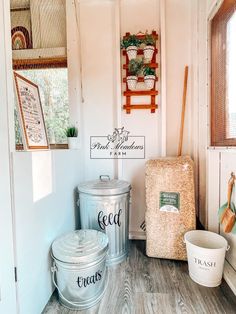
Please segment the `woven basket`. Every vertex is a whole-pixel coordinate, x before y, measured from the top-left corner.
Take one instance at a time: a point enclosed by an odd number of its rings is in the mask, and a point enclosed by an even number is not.
[[[146,163],[146,203],[147,207],[145,219],[146,223],[146,252],[148,256],[162,258],[180,260],[187,260],[186,248],[183,239],[185,233],[196,228],[195,198],[194,191],[194,175],[193,162],[189,156],[173,158],[163,158],[155,160],[151,160]]]

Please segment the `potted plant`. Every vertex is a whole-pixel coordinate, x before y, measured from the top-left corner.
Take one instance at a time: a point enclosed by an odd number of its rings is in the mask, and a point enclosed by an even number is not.
[[[128,57],[129,60],[136,59],[137,55],[138,47],[140,46],[141,42],[141,40],[136,37],[138,36],[134,35],[128,35],[128,36],[124,38],[121,42],[121,49],[126,49],[126,50]]]
[[[68,141],[68,148],[71,149],[77,149],[78,147],[78,128],[74,126],[73,126],[66,128],[66,134]]]
[[[152,60],[155,49],[155,39],[153,35],[147,34],[146,34],[144,39],[143,42],[145,45],[145,47],[143,49],[144,55],[144,59],[148,60],[146,61],[150,61]]]
[[[128,88],[131,90],[135,90],[136,88],[137,83],[138,79],[138,76],[141,72],[142,74],[143,66],[144,66],[143,59],[136,58],[129,61],[128,69],[129,73],[129,76],[127,76],[127,80]]]
[[[144,81],[147,89],[150,90],[154,88],[155,80],[156,80],[155,69],[152,68],[148,65],[146,65],[143,72],[144,74]]]

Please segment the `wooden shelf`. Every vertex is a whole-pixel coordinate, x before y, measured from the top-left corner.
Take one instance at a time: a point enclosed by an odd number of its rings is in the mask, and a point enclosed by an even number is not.
[[[157,42],[158,39],[158,35],[155,30],[154,32],[153,30],[152,35]],[[137,34],[136,36],[140,39],[145,39],[145,36],[147,35],[143,34]],[[129,33],[125,33],[127,34],[123,37],[124,39],[128,37],[129,35],[130,37],[130,33],[128,32]]]
[[[143,49],[138,49],[137,55],[138,54],[139,55],[143,55]],[[127,54],[126,50],[123,50],[123,56],[126,56]],[[155,47],[154,54],[157,54],[158,53],[158,49],[156,48]]]
[[[150,68],[158,68],[158,63],[150,63],[148,64]],[[128,64],[124,64],[123,67],[123,69],[128,70]]]
[[[123,93],[123,94],[125,98],[125,104],[123,105],[123,109],[126,110],[126,114],[130,114],[132,109],[133,110],[135,109],[139,110],[144,109],[142,110],[146,110],[150,109],[151,113],[155,113],[155,112],[158,107],[156,103],[156,96],[158,95],[158,91],[156,89],[156,83],[151,91],[144,88],[143,90],[129,90],[128,87],[127,81],[127,77],[130,74],[128,69],[129,59],[125,49],[124,51],[123,49],[122,55],[126,58],[122,58],[122,59],[124,63],[122,68],[125,70],[125,76],[122,81],[126,84],[126,89]],[[149,96],[150,98],[150,103],[148,104],[132,104],[132,97],[135,96]],[[155,48],[154,53],[152,59],[148,64],[150,68],[155,69],[157,69],[159,65],[156,61],[158,50],[155,46]],[[153,30],[151,34],[157,42],[158,36],[156,32]],[[141,39],[145,38],[146,34],[137,34],[136,36]],[[138,49],[138,55],[143,55],[144,53],[143,49]],[[138,82],[144,82],[144,77],[142,76],[138,78]],[[124,39],[131,35],[129,34],[131,33],[126,33],[126,35],[122,38]],[[155,81],[159,81],[157,76]],[[144,86],[140,87],[141,88]]]
[[[138,82],[144,82],[144,77],[138,77]],[[123,83],[127,83],[127,79],[125,78],[123,78]],[[158,81],[158,77],[156,77],[156,83]]]
[[[123,109],[126,110],[127,115],[128,114],[130,114],[132,109],[141,110],[145,110],[150,109],[151,111],[151,113],[155,113],[155,112],[158,107],[158,105],[154,104],[155,105],[151,104],[138,104],[136,105],[125,105],[124,104]]]
[[[129,91],[130,90],[124,92],[124,96],[154,96],[158,95],[158,91],[152,90],[145,90]]]

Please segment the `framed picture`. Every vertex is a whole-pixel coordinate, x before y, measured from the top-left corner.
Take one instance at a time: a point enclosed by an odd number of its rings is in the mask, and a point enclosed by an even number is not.
[[[16,94],[18,106],[18,114],[21,126],[22,132],[22,137],[25,150],[44,149],[48,149],[49,145],[47,136],[42,108],[38,86],[32,82],[15,72],[14,73],[14,77],[16,89]]]

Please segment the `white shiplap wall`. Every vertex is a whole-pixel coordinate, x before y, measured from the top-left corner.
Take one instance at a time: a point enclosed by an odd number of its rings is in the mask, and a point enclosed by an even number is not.
[[[163,29],[160,26],[160,0],[132,0],[126,1],[84,0],[75,2],[80,9],[79,15],[82,73],[82,95],[84,101],[81,106],[83,125],[83,141],[85,180],[95,179],[102,173],[107,173],[113,177],[119,173],[119,177],[130,181],[133,187],[132,192],[132,204],[130,224],[131,237],[144,237],[140,225],[144,219],[145,205],[145,189],[144,185],[145,173],[145,160],[124,160],[118,163],[113,160],[91,160],[89,156],[89,136],[94,135],[106,135],[112,132],[114,127],[123,126],[134,135],[144,135],[146,139],[146,159],[160,157],[163,153],[163,147],[167,147],[166,154],[171,155],[176,155],[180,122],[184,67],[189,64],[190,70],[184,146],[184,154],[193,154],[193,125],[192,121],[193,97],[192,88],[193,74],[196,70],[192,58],[192,36],[193,25],[192,16],[197,14],[191,1],[181,0],[161,1],[162,5],[165,5],[165,11],[162,6],[162,20]],[[122,110],[123,98],[121,100],[120,84],[121,78],[119,74],[119,40],[127,31],[134,33],[153,29],[157,30],[160,36],[165,38],[166,49],[161,47],[160,52],[166,55],[161,57],[166,60],[165,76],[166,80],[166,90],[160,91],[166,94],[165,102],[161,102],[161,97],[157,98],[159,108],[155,114],[151,114],[148,110],[132,111],[129,116]],[[163,119],[162,107],[167,114],[167,125]],[[159,68],[158,75],[161,81],[162,77]],[[166,138],[162,137],[166,130]]]
[[[230,245],[230,249],[227,253],[225,267],[224,276],[227,282],[236,295],[236,234],[228,233],[229,234],[224,233],[222,228],[220,227],[218,217],[218,208],[227,202],[227,191],[228,181],[230,177],[231,172],[236,173],[236,153],[235,149],[208,149],[208,159],[207,182],[208,180],[207,189],[207,202],[208,224],[208,229],[214,232],[219,233],[225,237]],[[232,197],[232,201],[236,204],[236,193],[234,192]]]

